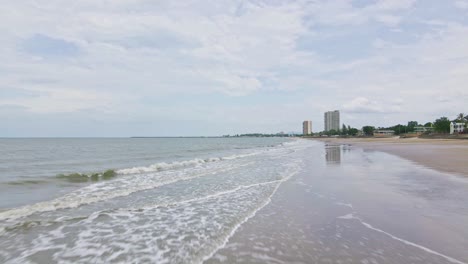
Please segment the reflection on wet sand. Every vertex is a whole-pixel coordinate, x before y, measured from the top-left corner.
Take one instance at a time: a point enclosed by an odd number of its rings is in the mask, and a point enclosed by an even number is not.
[[[337,145],[329,145],[325,147],[326,151],[326,160],[327,164],[340,164],[341,162],[341,146]]]

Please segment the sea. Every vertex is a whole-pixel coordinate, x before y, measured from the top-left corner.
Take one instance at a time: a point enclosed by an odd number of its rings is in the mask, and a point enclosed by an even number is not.
[[[433,170],[400,157],[347,144],[335,145],[318,141],[294,138],[233,138],[42,138],[0,139],[0,263],[265,263],[468,263],[468,179],[463,176]]]
[[[222,247],[239,226],[267,204],[279,185],[298,171],[300,159],[296,159],[296,151],[302,147],[297,141],[286,138],[42,138],[26,139],[0,139],[0,263],[49,263],[53,262],[68,263],[122,262],[131,263],[197,263],[208,258],[218,249]]]

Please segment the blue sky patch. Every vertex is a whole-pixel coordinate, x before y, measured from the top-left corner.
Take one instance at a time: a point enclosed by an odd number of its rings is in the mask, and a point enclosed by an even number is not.
[[[79,47],[73,43],[59,38],[50,37],[46,35],[40,34],[36,34],[31,37],[25,40],[22,46],[23,50],[30,54],[43,57],[65,57],[74,56],[79,53]]]

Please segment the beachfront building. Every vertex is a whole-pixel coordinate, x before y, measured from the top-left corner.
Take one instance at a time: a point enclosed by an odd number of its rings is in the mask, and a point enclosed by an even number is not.
[[[451,122],[450,125],[450,134],[456,134],[464,132],[464,130],[466,127],[465,123],[461,123]]]
[[[303,121],[303,135],[310,135],[312,132],[312,121]]]
[[[414,128],[414,132],[418,134],[433,132],[434,130],[434,128],[432,127],[419,126],[415,126]]]
[[[414,128],[414,132],[417,133],[432,132],[434,131],[434,128],[432,127],[419,126],[415,126]]]
[[[374,137],[390,137],[394,136],[394,130],[374,130],[374,134],[373,132]]]
[[[336,111],[331,111],[325,112],[324,117],[324,125],[325,131],[336,130],[334,131],[339,131],[340,129],[340,114],[338,110],[334,110]]]

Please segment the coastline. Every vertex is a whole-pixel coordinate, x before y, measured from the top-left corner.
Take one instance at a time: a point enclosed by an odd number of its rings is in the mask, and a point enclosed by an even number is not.
[[[399,138],[394,137],[392,138],[308,138],[332,144],[348,144],[352,146],[356,146],[371,151],[380,151],[399,156],[405,159],[410,160],[423,166],[443,172],[454,173],[468,178],[468,140],[444,139]]]

